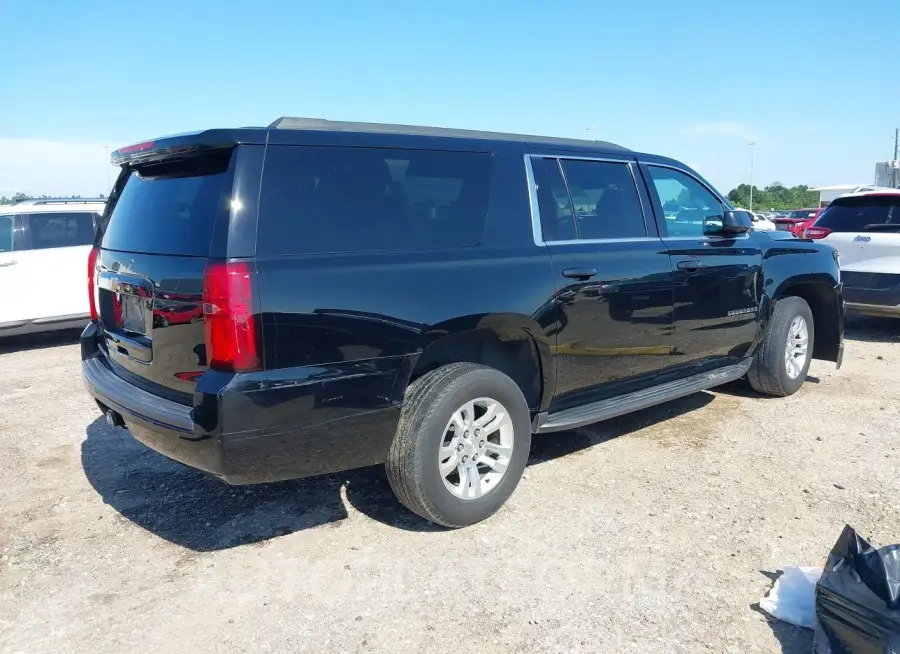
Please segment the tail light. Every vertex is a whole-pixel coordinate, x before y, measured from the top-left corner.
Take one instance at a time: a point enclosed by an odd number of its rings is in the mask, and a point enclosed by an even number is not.
[[[255,272],[246,262],[212,262],[205,269],[203,283],[203,307],[208,365],[214,369],[232,372],[243,372],[261,369],[258,343],[258,334],[253,313],[253,279]]]
[[[96,270],[97,260],[99,252],[99,248],[93,247],[88,256],[88,266],[87,275],[89,300],[90,318],[92,322],[98,320],[96,282]]]
[[[823,227],[817,227],[813,226],[806,229],[803,234],[804,238],[813,239],[821,239],[827,237],[831,232],[830,228]]]

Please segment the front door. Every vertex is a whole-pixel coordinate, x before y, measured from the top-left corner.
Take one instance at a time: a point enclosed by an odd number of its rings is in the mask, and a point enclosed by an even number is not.
[[[17,233],[21,231],[18,227],[19,218],[15,215],[0,215],[0,336],[13,330],[20,331],[30,317],[27,311],[27,298],[29,292],[34,293],[35,289],[29,287],[21,273],[20,259],[21,253],[21,240]]]
[[[642,195],[635,183],[633,164],[626,160],[604,160],[545,157],[532,157],[543,242],[549,248],[557,292],[556,301],[560,325],[555,346],[557,383],[551,412],[620,393],[624,383],[639,383],[642,377],[650,379],[654,373],[672,364],[672,273],[668,255],[652,224],[647,225],[642,208]]]
[[[668,248],[674,274],[675,326],[673,337],[680,363],[699,367],[716,367],[737,362],[746,356],[757,334],[762,287],[761,271],[762,257],[759,240],[767,236],[752,231],[739,237],[703,236],[703,219],[710,217],[723,218],[726,208],[722,199],[697,177],[684,170],[649,164],[641,167],[648,182],[663,241]]]

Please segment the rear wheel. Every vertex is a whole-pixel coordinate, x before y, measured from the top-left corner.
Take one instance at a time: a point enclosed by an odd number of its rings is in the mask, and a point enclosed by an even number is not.
[[[400,502],[420,516],[443,526],[456,528],[473,524],[490,516],[502,506],[517,486],[527,463],[531,439],[530,415],[525,398],[515,382],[497,370],[476,364],[458,363],[438,368],[415,381],[408,390],[397,431],[386,464],[387,477]]]
[[[806,301],[798,297],[787,297],[778,301],[775,305],[766,335],[756,354],[747,376],[752,387],[758,392],[775,396],[788,396],[799,390],[806,378],[811,361],[814,343],[814,323],[812,313]]]

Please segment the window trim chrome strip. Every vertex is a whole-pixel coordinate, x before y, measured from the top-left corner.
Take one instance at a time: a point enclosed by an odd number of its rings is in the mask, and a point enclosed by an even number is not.
[[[528,185],[533,240],[536,246],[594,244],[636,242],[662,242],[662,238],[658,236],[651,236],[647,219],[647,214],[636,178],[634,167],[637,161],[628,159],[604,157],[592,157],[526,153],[525,157],[526,181]],[[645,236],[601,239],[587,239],[544,241],[542,231],[542,226],[532,160],[536,158],[553,159],[561,167],[564,160],[573,160],[623,164],[627,167],[633,183],[645,229]],[[561,174],[565,182],[564,173],[561,168]],[[567,182],[567,193],[570,193]],[[718,194],[712,193],[718,198]]]

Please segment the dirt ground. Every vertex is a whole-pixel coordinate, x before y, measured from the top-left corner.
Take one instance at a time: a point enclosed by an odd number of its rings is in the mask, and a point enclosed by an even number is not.
[[[473,651],[486,652],[809,652],[812,632],[768,621],[756,606],[782,565],[820,565],[846,522],[879,545],[900,541],[900,321],[856,320],[849,325],[845,367],[815,361],[802,392],[785,400],[760,398],[740,383],[571,433],[535,437],[531,465],[509,504],[495,517],[472,528],[451,532],[433,528],[397,505],[380,468],[268,486],[232,488],[166,459],[135,442],[126,432],[107,428],[81,386],[77,344],[72,336],[0,342],[0,626],[0,652],[177,652]]]

